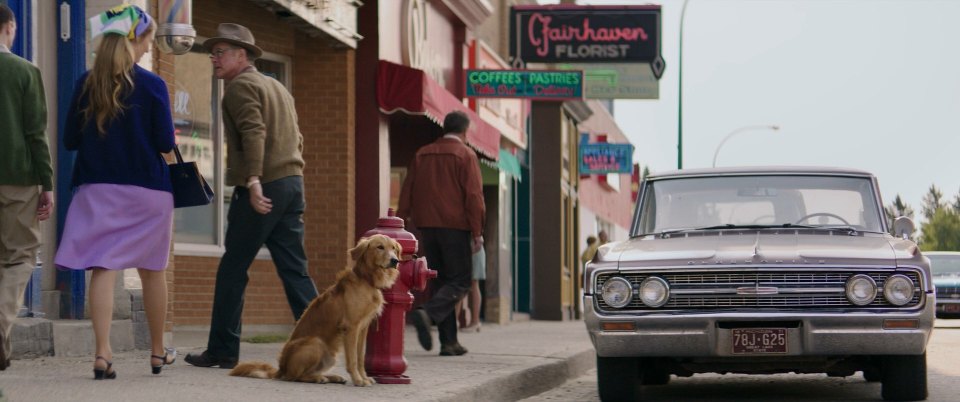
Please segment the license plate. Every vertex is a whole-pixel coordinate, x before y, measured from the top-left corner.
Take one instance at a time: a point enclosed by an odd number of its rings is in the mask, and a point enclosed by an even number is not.
[[[960,304],[944,304],[944,312],[948,312],[955,313],[960,312]]]
[[[783,354],[787,353],[787,330],[783,328],[734,328],[732,331],[733,342],[732,350],[734,354]]]

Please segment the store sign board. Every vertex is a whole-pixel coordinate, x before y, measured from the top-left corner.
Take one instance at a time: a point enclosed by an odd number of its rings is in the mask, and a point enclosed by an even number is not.
[[[582,99],[583,95],[583,71],[515,70],[498,70],[472,69],[466,71],[466,97],[520,98],[542,100],[559,100]]]
[[[515,6],[511,8],[510,33],[510,53],[514,68],[530,63],[649,63],[658,77],[662,74],[664,65],[660,53],[660,24],[661,18],[659,5],[632,6],[595,6],[556,5],[552,6]]]
[[[659,99],[659,82],[654,74],[650,65],[634,63],[577,63],[575,64],[558,64],[557,68],[563,70],[582,70],[584,74],[584,97],[590,99]]]
[[[506,139],[521,149],[526,149],[526,127],[525,123],[528,110],[529,100],[517,98],[472,98],[471,105],[482,119],[500,131],[502,138]],[[488,46],[481,40],[474,40],[471,45],[470,69],[509,69],[509,65],[504,61]]]
[[[581,144],[579,148],[579,166],[581,175],[598,174],[622,173],[631,174],[633,169],[632,158],[634,148],[632,144],[596,143],[589,144]]]

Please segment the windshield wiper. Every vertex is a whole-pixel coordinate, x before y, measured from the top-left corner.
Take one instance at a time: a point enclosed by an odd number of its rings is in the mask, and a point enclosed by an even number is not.
[[[735,229],[815,229],[843,231],[852,236],[857,234],[862,231],[851,226],[842,225],[822,226],[786,223],[780,224],[726,224],[692,228],[687,228],[669,229],[658,232],[641,234],[640,236],[655,235],[661,238],[666,238],[673,234],[678,233],[694,231],[714,230]]]
[[[731,224],[727,224],[703,227],[694,230],[708,230],[731,229],[761,229],[784,228],[816,228],[816,226],[795,224],[791,223],[785,223],[781,224],[764,224],[760,225],[756,224],[743,225]]]
[[[850,236],[858,234],[861,231],[851,226],[841,225],[835,226],[821,226],[816,228],[826,230],[831,230],[846,231]]]
[[[766,225],[739,225],[731,224],[719,225],[699,228],[696,230],[740,229],[780,229],[778,228],[794,229],[798,228],[803,229],[815,229],[843,231],[847,232],[850,235],[856,235],[861,231],[858,229],[848,225],[833,225],[825,226],[807,225],[788,223],[782,223],[784,224]]]
[[[661,238],[666,238],[673,234],[678,233],[694,231],[729,229],[746,229],[797,228],[817,228],[814,226],[793,224],[791,223],[782,223],[784,224],[766,225],[754,225],[756,224],[745,225],[727,224],[703,227],[691,228],[683,228],[663,230],[659,232],[641,234],[644,235],[655,235]]]
[[[688,232],[686,231],[698,230],[694,228],[681,228],[679,229],[671,229],[663,230],[659,232],[642,234],[642,236],[651,235],[655,235],[662,239],[662,238],[666,238],[675,233]]]

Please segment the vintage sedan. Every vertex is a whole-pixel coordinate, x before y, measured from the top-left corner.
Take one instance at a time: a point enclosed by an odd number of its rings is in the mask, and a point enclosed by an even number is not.
[[[876,178],[865,171],[830,168],[741,168],[694,169],[651,175],[642,183],[629,240],[604,245],[585,269],[583,304],[587,329],[596,350],[599,394],[602,400],[641,400],[643,387],[668,383],[671,375],[688,376],[698,373],[825,373],[831,376],[849,376],[861,371],[866,381],[881,381],[881,396],[887,400],[922,400],[927,398],[926,348],[934,323],[935,296],[928,262],[907,235],[915,230],[909,218],[898,218],[893,225],[898,237],[889,235]]]
[[[936,304],[936,316],[946,318],[960,317],[960,252],[946,251],[931,251],[923,253],[930,262],[937,297]]]

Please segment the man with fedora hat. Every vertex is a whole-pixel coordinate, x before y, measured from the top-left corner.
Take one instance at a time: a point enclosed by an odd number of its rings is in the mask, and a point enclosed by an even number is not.
[[[235,186],[229,209],[224,254],[218,267],[210,331],[207,348],[202,354],[188,354],[185,359],[190,364],[203,367],[233,368],[238,360],[244,292],[248,281],[247,271],[262,246],[267,245],[294,316],[297,320],[318,292],[307,272],[307,260],[304,248],[304,225],[302,217],[305,209],[303,179],[302,136],[298,127],[293,97],[280,82],[257,71],[253,63],[262,53],[249,29],[239,24],[223,23],[218,26],[217,35],[202,43],[209,52],[215,76],[226,81],[222,103],[223,119],[227,142],[227,163],[226,184]]]

